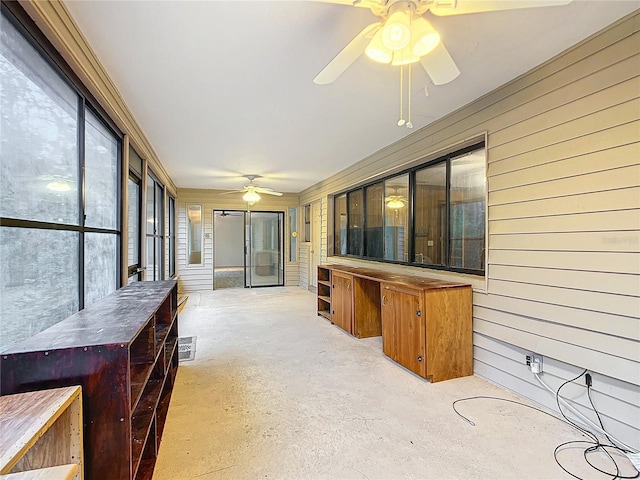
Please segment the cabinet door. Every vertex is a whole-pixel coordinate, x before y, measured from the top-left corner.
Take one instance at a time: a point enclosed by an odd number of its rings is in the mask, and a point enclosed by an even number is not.
[[[352,276],[334,272],[332,274],[332,322],[352,335],[352,285],[353,281]]]
[[[422,316],[421,295],[420,291],[392,289],[383,287],[382,293],[383,297],[382,317],[383,327],[383,351],[391,358],[408,369],[424,377],[426,372],[424,320]],[[392,339],[388,338],[392,330]]]

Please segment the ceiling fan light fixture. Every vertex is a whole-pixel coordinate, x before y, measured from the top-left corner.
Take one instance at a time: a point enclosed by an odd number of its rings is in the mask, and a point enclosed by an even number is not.
[[[242,198],[243,200],[244,201],[250,205],[252,205],[259,201],[261,198],[259,194],[255,191],[255,190],[251,189],[244,193],[244,194]]]
[[[399,10],[391,14],[383,26],[381,35],[382,43],[389,49],[395,51],[403,49],[410,43],[411,37],[411,23],[410,12],[405,10]]]
[[[427,20],[423,17],[417,17],[412,24],[412,52],[415,56],[420,57],[426,55],[435,49],[439,44],[441,39],[439,34]]]
[[[419,62],[420,58],[412,53],[412,50],[408,44],[406,47],[393,53],[393,59],[391,63],[394,66],[398,66],[407,65]]]
[[[396,197],[390,197],[389,201],[386,204],[388,208],[393,209],[399,209],[404,207],[405,206],[405,202],[400,198]]]
[[[382,41],[382,30],[378,30],[378,31],[371,40],[365,50],[365,55],[372,60],[384,64],[389,64],[392,60],[393,56],[393,52],[384,45]]]

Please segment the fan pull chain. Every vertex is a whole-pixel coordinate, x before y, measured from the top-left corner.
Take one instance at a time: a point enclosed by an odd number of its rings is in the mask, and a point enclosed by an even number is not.
[[[400,65],[400,114],[399,119],[397,123],[398,126],[402,126],[406,123],[403,117],[403,82],[404,84],[403,77],[403,73],[404,67]]]
[[[408,120],[406,124],[407,128],[412,129],[413,125],[411,121],[411,92],[412,88],[411,84],[412,76],[412,64],[409,64],[408,69],[408,91],[407,95],[408,99]]]

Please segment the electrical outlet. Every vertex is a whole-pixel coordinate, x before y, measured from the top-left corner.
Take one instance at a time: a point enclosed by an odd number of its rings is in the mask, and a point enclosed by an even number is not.
[[[531,354],[526,355],[526,364],[529,368],[531,372],[535,374],[543,372],[543,356],[533,353],[529,353]]]

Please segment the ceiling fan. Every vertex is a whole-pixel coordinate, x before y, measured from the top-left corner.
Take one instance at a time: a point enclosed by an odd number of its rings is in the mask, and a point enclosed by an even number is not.
[[[259,193],[277,196],[282,196],[283,194],[272,189],[264,187],[261,187],[254,182],[255,179],[260,177],[260,175],[244,175],[250,182],[241,189],[224,192],[220,193],[223,195],[238,193],[243,193],[242,199],[248,204],[252,205],[261,199]]]
[[[314,79],[314,83],[321,85],[332,83],[363,53],[372,60],[382,63],[397,66],[409,65],[420,62],[435,85],[442,85],[455,79],[461,72],[441,40],[439,34],[424,15],[428,12],[437,16],[445,16],[547,6],[567,5],[574,0],[319,0],[325,2],[371,9],[372,13],[382,20],[366,27],[327,64]]]

